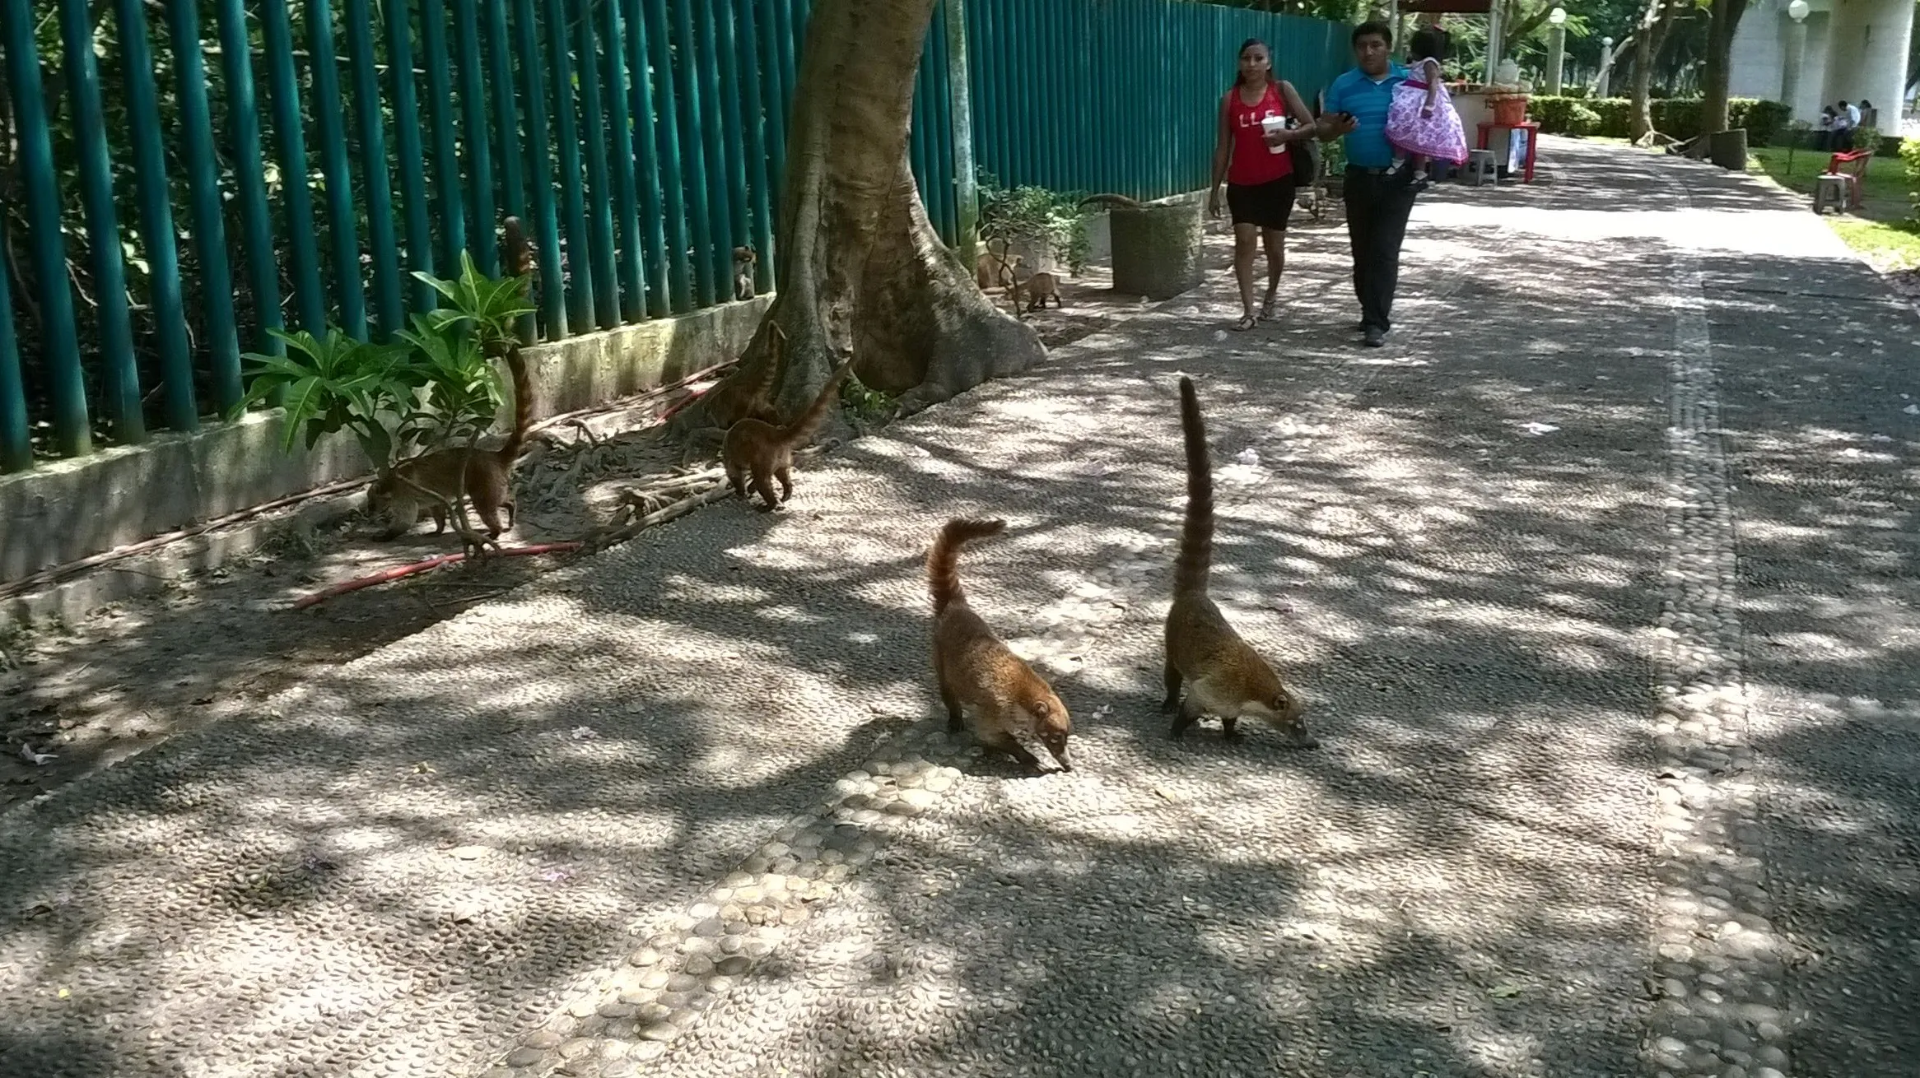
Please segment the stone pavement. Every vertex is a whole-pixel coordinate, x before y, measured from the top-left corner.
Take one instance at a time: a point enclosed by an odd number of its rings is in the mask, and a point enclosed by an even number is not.
[[[1793,201],[1705,166],[1551,139],[1552,186],[1439,190],[1418,208],[1391,346],[1358,350],[1337,224],[1299,229],[1286,323],[1231,337],[1227,279],[1058,352],[1045,372],[992,385],[843,448],[799,476],[791,509],[772,517],[722,503],[338,670],[247,723],[206,728],[0,819],[0,1075],[1270,1075],[1911,1075],[1920,934],[1914,512],[1920,324]],[[1237,624],[1305,690],[1322,749],[1292,752],[1259,730],[1229,746],[1212,723],[1173,744],[1159,712],[1159,623],[1183,494],[1175,387],[1182,371],[1197,378],[1220,473],[1215,590]],[[1048,671],[1076,717],[1075,773],[1028,777],[946,738],[927,668],[923,552],[941,520],[969,512],[1007,516],[1009,532],[968,552],[960,571],[978,609]]]

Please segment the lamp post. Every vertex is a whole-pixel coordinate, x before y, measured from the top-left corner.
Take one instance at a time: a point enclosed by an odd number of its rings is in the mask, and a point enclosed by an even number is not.
[[[1788,107],[1791,118],[1797,115],[1797,99],[1807,35],[1805,20],[1811,11],[1807,0],[1791,0],[1786,9],[1791,21],[1786,28],[1785,53],[1782,73],[1781,100]]]
[[[1558,96],[1562,90],[1566,12],[1563,8],[1557,6],[1548,14],[1549,34],[1547,69],[1547,95]],[[1803,4],[1806,0],[1795,0]]]
[[[1610,74],[1613,61],[1613,49],[1614,39],[1610,37],[1603,37],[1599,68],[1594,95],[1598,100],[1610,97]]]

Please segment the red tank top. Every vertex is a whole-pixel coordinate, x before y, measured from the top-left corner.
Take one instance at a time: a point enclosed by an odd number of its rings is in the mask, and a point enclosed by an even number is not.
[[[1275,83],[1270,80],[1258,105],[1244,105],[1238,85],[1229,90],[1227,97],[1228,117],[1233,136],[1232,152],[1227,177],[1228,182],[1237,185],[1257,185],[1277,180],[1292,174],[1291,156],[1283,145],[1276,153],[1265,143],[1262,122],[1268,116],[1286,118],[1287,111]]]

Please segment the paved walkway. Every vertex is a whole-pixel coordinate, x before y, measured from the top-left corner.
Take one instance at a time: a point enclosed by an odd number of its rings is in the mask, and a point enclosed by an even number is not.
[[[847,447],[800,476],[791,510],[775,517],[719,505],[338,670],[254,718],[191,734],[0,821],[0,1075],[17,1076],[780,1075],[1846,1075],[1912,1074],[1920,987],[1920,746],[1913,492],[1920,472],[1920,324],[1794,202],[1706,167],[1552,140],[1553,186],[1438,191],[1418,209],[1393,344],[1357,350],[1338,230],[1302,228],[1289,274],[1297,301],[1287,324],[1230,337],[1226,279],[1060,352],[1044,373],[990,386]],[[1198,380],[1220,469],[1219,598],[1309,696],[1323,749],[1301,754],[1260,733],[1228,746],[1212,726],[1171,744],[1158,711],[1159,625],[1183,489],[1174,388],[1182,371]],[[1041,658],[1076,717],[1075,773],[1029,778],[947,741],[928,678],[922,554],[942,519],[974,511],[1007,516],[1009,533],[969,553],[962,578],[989,621]]]

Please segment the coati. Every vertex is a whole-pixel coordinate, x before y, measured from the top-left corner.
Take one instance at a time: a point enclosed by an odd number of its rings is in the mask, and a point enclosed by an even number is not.
[[[503,446],[490,452],[473,446],[443,449],[395,464],[368,488],[367,507],[370,518],[387,522],[377,539],[391,540],[411,529],[427,512],[436,520],[436,536],[445,530],[450,511],[457,514],[460,498],[468,497],[493,539],[513,523],[515,509],[511,489],[511,469],[524,447],[532,418],[531,383],[517,339],[505,346],[504,359],[511,373],[514,398],[514,424]],[[533,253],[519,218],[505,218],[501,257],[510,276],[529,277],[533,269]],[[501,509],[507,513],[503,527]]]
[[[1180,378],[1181,411],[1188,476],[1188,503],[1174,578],[1174,599],[1165,624],[1165,711],[1180,707],[1169,735],[1178,739],[1203,713],[1220,716],[1225,736],[1235,738],[1240,718],[1260,718],[1285,733],[1293,744],[1304,748],[1316,746],[1302,718],[1303,705],[1268,664],[1231,627],[1207,593],[1215,524],[1210,455],[1197,397],[1190,377]],[[1179,698],[1183,677],[1187,690],[1184,702]]]
[[[983,252],[976,259],[976,284],[983,290],[990,287],[1011,287],[1014,281],[1016,267],[1023,262],[1022,256],[1016,255],[1008,257],[1009,241],[1001,239],[987,241]]]
[[[1137,209],[1145,207],[1145,203],[1128,196],[1112,193],[1098,193],[1082,198],[1077,204],[1078,208],[1083,208],[1095,204],[1103,204],[1130,209]]]
[[[743,245],[733,248],[734,299],[739,300],[749,300],[755,297],[754,274],[758,255],[752,247]]]
[[[741,419],[728,428],[722,442],[721,455],[728,481],[740,497],[747,497],[747,480],[750,475],[752,488],[765,500],[761,511],[770,511],[790,497],[792,490],[791,474],[792,452],[808,439],[824,418],[853,362],[850,356],[838,365],[814,401],[790,423],[782,427],[758,418]],[[776,502],[773,489],[773,479],[780,481],[781,493]]]
[[[927,572],[934,609],[933,662],[942,702],[949,713],[948,731],[958,733],[964,726],[963,707],[974,710],[974,734],[985,748],[1007,753],[1037,771],[1040,762],[1015,736],[1019,732],[1040,740],[1064,771],[1072,771],[1066,748],[1072,725],[1068,711],[1048,683],[1000,641],[967,602],[958,579],[956,566],[961,546],[971,540],[999,534],[1006,527],[1005,520],[953,519],[944,524],[927,558]]]
[[[1051,272],[1037,271],[1025,280],[1016,283],[1010,294],[1018,314],[1022,296],[1027,298],[1026,312],[1045,308],[1045,299],[1051,297],[1056,307],[1061,306],[1057,278]]]

